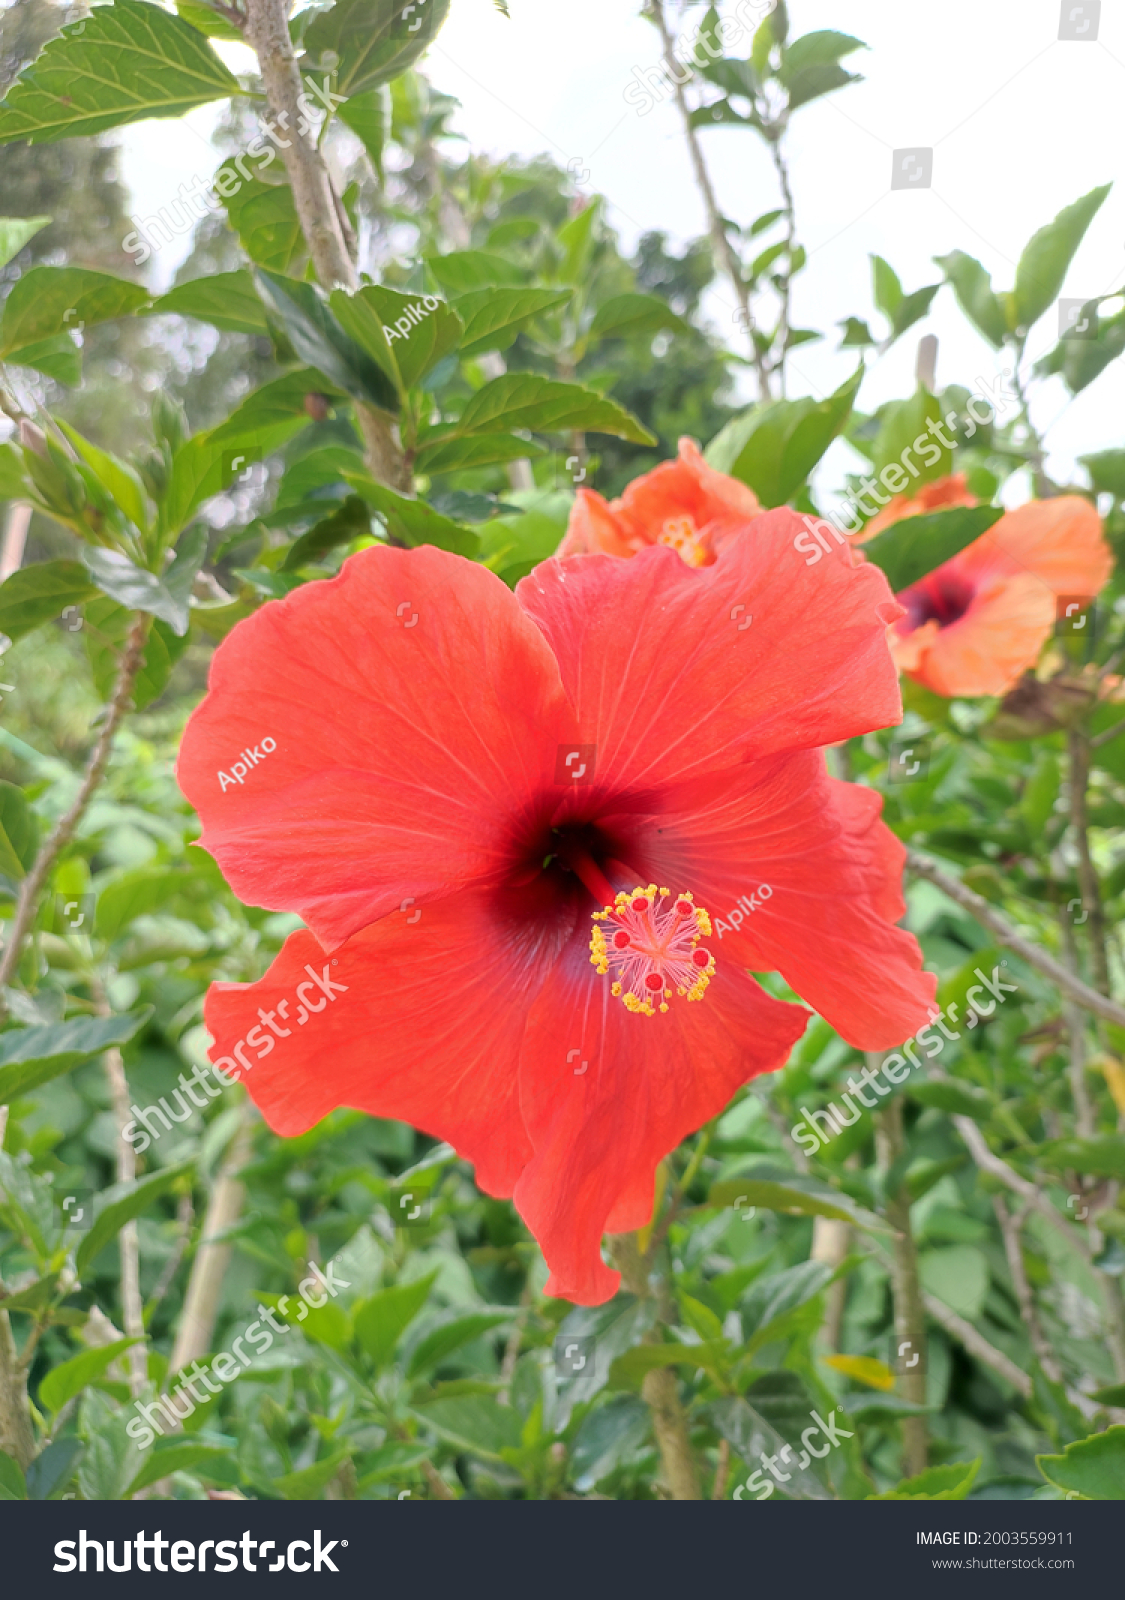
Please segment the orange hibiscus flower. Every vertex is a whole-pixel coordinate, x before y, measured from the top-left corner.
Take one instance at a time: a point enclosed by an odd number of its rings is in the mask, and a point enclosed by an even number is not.
[[[913,679],[945,697],[995,695],[1006,693],[1036,661],[1055,624],[1059,597],[1087,602],[1099,592],[1112,573],[1113,559],[1094,506],[1078,496],[1031,502],[1006,514],[980,538],[897,596],[906,613],[888,628],[888,637],[897,666]],[[938,505],[969,504],[955,478],[929,486],[933,493],[943,489],[951,497],[920,508],[933,511]],[[919,513],[900,509],[896,517]]]
[[[627,558],[656,543],[674,548],[691,568],[712,564],[725,544],[763,510],[753,491],[739,481],[708,466],[694,440],[680,439],[678,460],[663,463],[630,483],[621,497],[610,502],[591,489],[579,488],[558,554],[564,556],[599,552]]]

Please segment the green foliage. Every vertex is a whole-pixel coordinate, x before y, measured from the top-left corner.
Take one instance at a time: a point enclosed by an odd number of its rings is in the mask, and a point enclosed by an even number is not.
[[[178,117],[194,106],[241,92],[237,81],[196,31],[178,17],[139,0],[115,0],[112,5],[97,8],[86,19],[66,25],[31,68],[26,69],[0,106],[0,144],[19,139],[35,144],[99,132],[149,117]]]

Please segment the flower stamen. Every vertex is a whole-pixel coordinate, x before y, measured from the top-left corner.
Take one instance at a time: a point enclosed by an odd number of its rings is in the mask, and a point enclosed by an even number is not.
[[[592,963],[600,974],[611,976],[611,993],[632,1012],[650,1016],[668,1011],[672,992],[690,1001],[701,1000],[715,971],[714,957],[698,943],[713,932],[709,915],[702,907],[696,906],[689,892],[672,897],[669,889],[650,885],[617,894],[613,903],[594,913],[590,946]]]
[[[686,516],[666,519],[655,541],[675,550],[689,567],[699,567],[708,561],[709,553],[702,541],[700,534],[691,518]]]

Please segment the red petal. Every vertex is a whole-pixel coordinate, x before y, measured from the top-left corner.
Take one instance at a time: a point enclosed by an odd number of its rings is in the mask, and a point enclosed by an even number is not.
[[[216,1041],[210,1057],[233,1077],[243,1068],[247,1089],[274,1131],[288,1137],[304,1132],[338,1106],[405,1121],[449,1143],[476,1166],[478,1184],[492,1194],[509,1195],[531,1151],[518,1105],[518,1053],[527,1011],[542,985],[558,947],[558,936],[543,931],[544,919],[534,914],[532,891],[488,895],[470,892],[385,919],[351,938],[331,959],[306,930],[292,935],[264,978],[252,985],[215,984],[206,999],[205,1020]],[[271,1030],[260,1023],[259,1008],[273,1012],[284,999],[289,1017],[275,1020],[291,1032],[263,1053]],[[329,1000],[305,969],[309,967],[328,984],[347,986]],[[301,1006],[323,1004],[300,1024]]]
[[[482,566],[426,546],[412,551],[375,547],[349,559],[336,579],[308,584],[241,623],[215,653],[208,694],[189,722],[178,761],[178,781],[204,823],[203,841],[242,900],[300,914],[330,948],[407,900],[441,896],[468,882],[500,882],[508,863],[506,840],[536,790],[552,782],[558,745],[574,738],[551,651],[504,585]],[[266,737],[278,745],[258,762],[244,760]],[[240,782],[222,783],[236,761],[244,767]]]
[[[921,970],[922,955],[914,936],[893,925],[904,912],[901,885],[905,849],[880,819],[881,799],[875,791],[829,779],[820,753],[804,753],[749,765],[714,785],[712,799],[687,808],[682,816],[665,815],[635,864],[643,875],[674,890],[689,889],[711,915],[715,933],[708,945],[716,956],[728,953],[754,971],[776,971],[852,1045],[869,1050],[893,1047],[926,1022],[937,978]]]
[[[885,624],[901,613],[881,572],[866,563],[853,566],[846,547],[809,568],[793,546],[804,527],[798,515],[785,509],[759,516],[709,567],[691,569],[670,549],[648,548],[627,562],[599,555],[545,562],[519,584],[517,597],[547,637],[558,659],[564,685],[576,708],[580,741],[597,745],[598,774],[620,785],[665,785],[743,758],[823,745],[901,720],[897,678],[885,640]]]
[[[514,1190],[516,1205],[539,1242],[552,1272],[545,1293],[585,1304],[600,1304],[615,1293],[620,1276],[602,1263],[599,1246],[608,1225],[623,1232],[645,1224],[652,1213],[655,1167],[685,1136],[719,1113],[742,1083],[782,1065],[809,1018],[802,1008],[776,1002],[730,963],[722,962],[702,1001],[693,1004],[674,997],[667,1014],[648,1017],[629,1013],[589,963],[588,925],[574,938],[531,1012],[520,1061],[521,1109],[536,1151]]]

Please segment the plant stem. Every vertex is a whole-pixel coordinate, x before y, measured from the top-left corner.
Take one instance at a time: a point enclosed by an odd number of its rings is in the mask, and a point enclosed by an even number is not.
[[[1090,753],[1084,731],[1073,727],[1068,735],[1070,818],[1078,854],[1078,875],[1083,907],[1087,914],[1091,969],[1095,988],[1103,995],[1110,996],[1104,911],[1098,875],[1091,855],[1088,832],[1087,795],[1090,769]]]
[[[25,1470],[35,1457],[36,1447],[28,1400],[25,1371],[21,1371],[8,1314],[0,1309],[0,1451],[12,1457]]]
[[[698,1500],[703,1499],[697,1466],[691,1445],[687,1418],[679,1397],[678,1383],[674,1367],[662,1367],[648,1372],[643,1379],[641,1393],[650,1411],[666,1484],[672,1500]],[[653,1297],[645,1259],[641,1255],[635,1234],[608,1235],[611,1257],[621,1273],[626,1289],[641,1299]],[[645,1342],[656,1342],[659,1336],[654,1332]]]
[[[997,939],[1012,950],[1086,1010],[1125,1027],[1125,1007],[1088,986],[1047,953],[1021,936],[986,900],[923,856],[912,850],[907,852],[907,866],[914,875],[930,881],[952,900],[970,912],[981,925],[996,935]]]
[[[786,375],[785,364],[789,348],[792,259],[796,244],[795,207],[789,179],[788,169],[781,148],[781,133],[767,140],[782,194],[787,227],[786,242],[786,267],[782,279],[778,327],[775,334],[777,353],[772,370],[778,374],[780,395],[784,399],[786,392]]]
[[[696,129],[693,125],[683,83],[677,79],[677,66],[673,52],[674,41],[665,16],[663,0],[648,0],[647,13],[659,29],[663,43],[664,59],[682,121],[695,179],[705,207],[716,264],[721,264],[728,276],[739,307],[738,320],[747,334],[759,384],[759,398],[763,401],[771,399],[769,375],[764,352],[759,348],[756,337],[756,325],[751,306],[749,289],[743,278],[739,260],[730,242],[717,202]]]
[[[1003,1195],[997,1193],[993,1198],[993,1205],[1003,1240],[1014,1290],[1022,1319],[1027,1329],[1032,1348],[1041,1367],[1053,1383],[1063,1382],[1061,1370],[1040,1324],[1031,1287],[1027,1276],[1020,1239],[1022,1224],[1030,1209],[1026,1204],[1014,1218],[1009,1211]]]
[[[151,618],[145,613],[135,619],[128,635],[105,720],[87,765],[78,794],[69,809],[57,823],[40,849],[29,873],[22,883],[14,917],[0,964],[0,990],[11,983],[36,916],[40,894],[58,857],[72,838],[91,798],[106,771],[116,731],[130,705],[134,682],[142,663]],[[0,1020],[7,1016],[7,1007],[0,997]]]
[[[202,1233],[185,1294],[183,1309],[168,1370],[171,1377],[210,1350],[216,1322],[223,1281],[231,1256],[231,1244],[222,1240],[221,1235],[236,1222],[241,1212],[245,1191],[238,1175],[249,1160],[252,1136],[249,1103],[243,1102],[241,1125],[235,1134],[215,1181],[202,1228]]]
[[[917,1253],[911,1227],[909,1192],[901,1179],[885,1194],[884,1213],[894,1231],[892,1281],[896,1346],[902,1361],[905,1346],[910,1348],[909,1364],[903,1364],[901,1386],[905,1399],[924,1406],[926,1399],[926,1370],[925,1315],[919,1276]],[[876,1150],[880,1166],[887,1172],[898,1163],[905,1149],[902,1097],[896,1096],[875,1115]],[[928,1441],[926,1419],[921,1415],[902,1418],[904,1475],[913,1476],[925,1470],[928,1462]],[[877,1064],[879,1057],[870,1057],[869,1065]]]
[[[141,1398],[145,1391],[148,1375],[148,1358],[139,1271],[139,1239],[137,1221],[133,1219],[125,1224],[119,1235],[120,1291],[124,1334],[141,1342],[130,1347],[126,1353],[133,1399]],[[136,1150],[124,1133],[130,1117],[129,1089],[120,1048],[110,1047],[103,1057],[105,1074],[110,1089],[116,1127],[116,1179],[121,1184],[134,1183],[136,1176]],[[101,979],[95,976],[91,983],[96,1015],[106,1018],[112,1014]]]
[[[285,0],[247,0],[246,35],[256,53],[270,110],[288,135],[288,147],[281,148],[295,208],[318,279],[326,291],[341,287],[354,291],[359,281],[341,225],[340,207],[324,157],[308,134],[299,131],[304,121],[298,99],[303,89],[288,26],[289,6]],[[391,416],[373,406],[355,402],[356,419],[364,441],[368,467],[376,477],[398,491],[410,494],[413,482]]]

